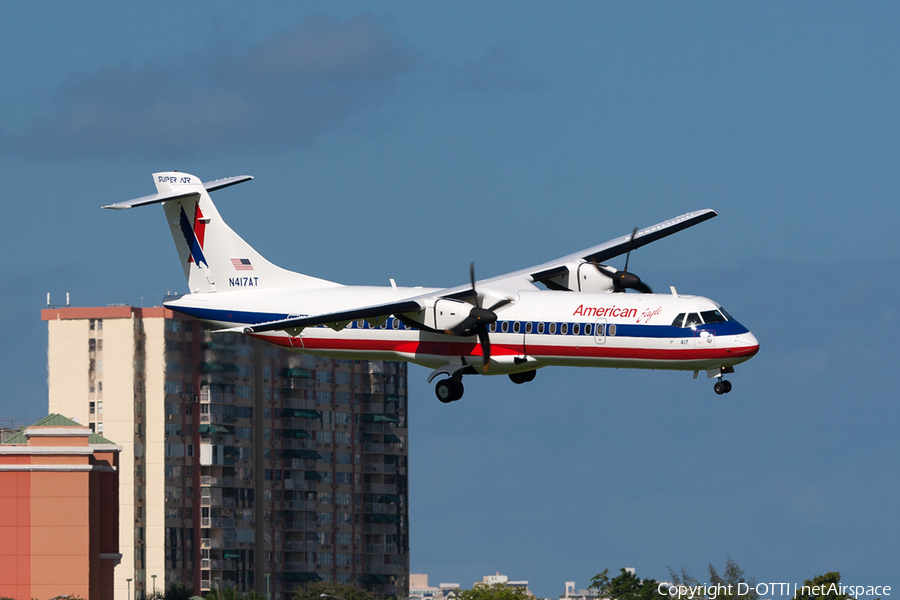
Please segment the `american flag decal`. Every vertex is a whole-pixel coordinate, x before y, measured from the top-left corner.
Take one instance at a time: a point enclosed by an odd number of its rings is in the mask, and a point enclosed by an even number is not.
[[[249,259],[243,258],[232,258],[231,261],[233,266],[235,270],[240,271],[250,271],[254,270],[254,269]]]

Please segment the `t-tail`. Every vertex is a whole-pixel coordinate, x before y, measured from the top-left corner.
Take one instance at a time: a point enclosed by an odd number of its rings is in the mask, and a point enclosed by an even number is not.
[[[269,262],[248,244],[223,221],[210,196],[210,192],[250,180],[251,176],[241,176],[205,182],[190,174],[179,172],[161,172],[153,175],[157,190],[155,194],[102,207],[112,209],[124,209],[162,203],[185,275],[191,293],[202,293],[234,291],[252,287],[273,289],[285,287],[314,288],[335,286],[339,284],[283,269]]]

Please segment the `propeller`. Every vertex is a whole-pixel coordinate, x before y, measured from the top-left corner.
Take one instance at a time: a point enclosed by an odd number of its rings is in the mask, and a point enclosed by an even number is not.
[[[490,344],[488,327],[497,321],[498,317],[495,311],[499,308],[511,302],[508,298],[502,299],[489,308],[482,308],[483,297],[478,295],[475,286],[474,261],[470,265],[470,278],[472,290],[475,297],[475,306],[470,311],[467,317],[453,328],[446,329],[445,334],[463,337],[477,335],[481,346],[485,363],[484,368],[486,372],[490,356]]]
[[[619,271],[603,265],[594,265],[612,279],[614,288],[614,292],[625,292],[626,289],[634,289],[639,292],[649,294],[653,293],[650,287],[645,283],[635,274],[628,271],[628,266],[635,236],[639,229],[635,226],[629,241],[624,270]]]

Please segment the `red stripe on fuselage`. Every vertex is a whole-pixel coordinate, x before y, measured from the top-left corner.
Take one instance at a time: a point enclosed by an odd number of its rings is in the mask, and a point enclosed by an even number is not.
[[[679,360],[690,361],[721,359],[750,358],[758,352],[759,346],[715,348],[684,348],[662,349],[601,346],[564,346],[530,345],[526,348],[521,345],[507,345],[491,342],[491,356],[514,356],[529,355],[534,357],[563,358],[633,359],[646,360],[675,361]],[[403,340],[358,340],[303,337],[297,338],[257,335],[259,339],[281,346],[311,351],[388,352],[407,355],[444,356],[483,356],[480,343],[463,341],[433,342],[423,342]]]

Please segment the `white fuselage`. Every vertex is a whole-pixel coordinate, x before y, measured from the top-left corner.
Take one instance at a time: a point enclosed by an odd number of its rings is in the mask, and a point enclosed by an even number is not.
[[[721,306],[703,297],[658,294],[543,291],[520,291],[514,302],[498,310],[498,321],[490,326],[491,356],[486,374],[514,373],[552,365],[688,370],[700,370],[727,367],[746,361],[757,353],[760,345],[752,333],[733,319],[688,324],[690,319],[673,324],[677,315],[710,315]],[[294,336],[282,331],[251,335],[280,346],[315,355],[344,358],[407,361],[436,369],[451,362],[483,367],[483,352],[476,336],[458,337],[412,328],[394,316],[374,322],[352,321],[338,331],[326,326],[307,327]],[[289,318],[329,313],[360,306],[386,303],[437,290],[418,288],[337,286],[320,289],[278,289],[192,294],[166,299],[166,307],[224,327],[252,325]],[[454,307],[465,313],[472,305],[440,299],[435,304],[407,318],[438,331],[465,315],[449,316]]]

